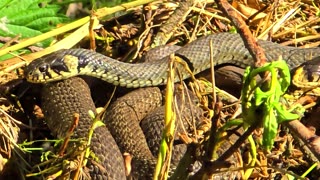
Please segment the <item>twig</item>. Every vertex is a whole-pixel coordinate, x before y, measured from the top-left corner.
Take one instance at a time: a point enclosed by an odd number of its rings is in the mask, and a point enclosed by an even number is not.
[[[187,16],[191,10],[192,5],[193,7],[194,1],[195,0],[188,0],[184,1],[181,1],[179,6],[165,23],[161,26],[159,31],[154,39],[154,41],[151,47],[155,47],[161,45],[165,45],[170,38],[172,37],[173,33],[175,33],[177,28],[184,22]]]
[[[292,121],[284,123],[286,127],[288,127],[291,133],[300,138],[304,143],[310,149],[314,156],[319,160],[317,160],[319,163],[320,159],[320,145],[319,140],[320,142],[320,137],[316,135],[313,133],[299,121],[297,120],[293,120],[295,121]],[[316,159],[312,158],[313,161],[316,161],[314,160]]]
[[[64,153],[70,139],[70,138],[72,135],[79,122],[79,116],[81,116],[77,113],[75,113],[73,117],[74,120],[73,123],[69,129],[66,136],[60,149],[58,154],[59,156],[63,156]]]
[[[213,159],[217,159],[218,155],[217,154],[217,150],[220,146],[219,140],[219,136],[217,137],[218,132],[218,127],[220,123],[221,113],[222,108],[223,104],[220,100],[219,102],[215,102],[214,107],[214,115],[212,119],[211,131],[210,132],[210,137],[208,141],[206,153],[206,155],[210,160]]]
[[[224,161],[228,159],[236,150],[240,148],[240,147],[245,141],[253,132],[253,131],[262,124],[260,124],[261,122],[259,121],[255,121],[255,124],[252,124],[241,136],[228,150],[217,159],[217,161]]]
[[[215,0],[218,6],[227,16],[233,23],[236,27],[243,40],[246,47],[253,58],[255,62],[255,67],[259,67],[263,65],[266,61],[266,57],[264,53],[264,50],[260,47],[248,28],[246,24],[233,8],[230,5],[227,0]]]

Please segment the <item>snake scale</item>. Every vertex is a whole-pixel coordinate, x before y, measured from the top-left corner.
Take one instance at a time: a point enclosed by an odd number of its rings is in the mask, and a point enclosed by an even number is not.
[[[53,112],[58,105],[52,105],[55,103],[60,103],[53,100],[48,99],[59,96],[63,93],[74,96],[73,91],[55,90],[59,88],[59,83],[51,83],[56,86],[54,90],[50,88],[52,86],[50,82],[68,78],[79,75],[87,75],[99,78],[115,85],[131,88],[165,85],[167,80],[167,71],[169,56],[154,61],[135,64],[123,63],[91,51],[82,49],[72,49],[68,50],[61,50],[32,62],[25,68],[25,76],[28,81],[35,83],[46,83],[47,84],[49,94],[47,98],[50,103],[48,103]],[[210,44],[213,48],[214,65],[225,64],[230,64],[242,67],[250,66],[254,63],[252,58],[239,35],[227,33],[219,33],[200,38],[175,51],[175,55],[183,60],[187,63],[194,74],[196,74],[210,67]],[[280,56],[287,61],[290,68],[297,66],[320,55],[320,48],[312,48],[302,49],[293,47],[283,46],[267,41],[258,41],[264,50],[268,61],[277,60]],[[113,136],[117,142],[125,141],[129,144],[123,144],[129,148],[134,146],[132,139],[123,139],[128,137],[122,133],[137,134],[129,123],[133,122],[126,122],[128,127],[121,130],[122,123],[115,121],[108,125],[109,121],[107,125]],[[189,78],[189,74],[184,69],[181,64],[176,66],[180,72],[183,79]],[[55,121],[56,118],[50,118],[48,123],[56,124],[52,127],[58,131],[57,126],[60,122]],[[120,110],[113,114],[109,114],[106,118],[119,115],[124,116]],[[87,123],[80,124],[77,128],[87,128]],[[147,159],[148,154],[137,154],[142,156],[142,159]],[[157,104],[153,102],[150,104],[147,103],[143,105],[149,106]],[[148,92],[149,102],[153,98]],[[45,116],[57,116],[49,113]],[[153,161],[145,164],[154,165]],[[106,167],[108,167],[108,162],[104,160]],[[99,131],[97,136],[101,136],[102,132]],[[75,86],[70,83],[66,86]],[[123,169],[120,168],[119,172],[122,173]],[[67,106],[63,110],[68,111]],[[141,112],[145,114],[143,107]],[[127,151],[137,151],[132,149]],[[177,77],[176,81],[180,80]],[[71,99],[66,97],[64,99]],[[120,177],[115,179],[121,179]]]

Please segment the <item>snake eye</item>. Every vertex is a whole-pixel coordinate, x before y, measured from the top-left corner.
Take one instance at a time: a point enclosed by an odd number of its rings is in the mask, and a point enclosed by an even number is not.
[[[47,65],[43,65],[38,68],[40,72],[45,73],[47,70],[48,65],[47,67]]]

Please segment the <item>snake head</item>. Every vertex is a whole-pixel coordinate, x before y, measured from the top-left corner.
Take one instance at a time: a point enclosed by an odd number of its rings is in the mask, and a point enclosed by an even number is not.
[[[317,57],[309,61],[307,61],[301,65],[303,68],[305,72],[306,76],[308,80],[308,81],[313,82],[320,82],[320,57]]]
[[[293,73],[293,77],[292,81],[294,85],[300,88],[312,89],[315,88],[319,87],[320,83],[320,56],[319,56],[303,63],[298,67],[294,69]]]
[[[77,75],[78,59],[77,57],[63,53],[59,51],[58,51],[54,53],[40,58],[33,61],[25,68],[24,73],[26,79],[30,82],[35,83],[39,83],[55,81],[64,79]]]

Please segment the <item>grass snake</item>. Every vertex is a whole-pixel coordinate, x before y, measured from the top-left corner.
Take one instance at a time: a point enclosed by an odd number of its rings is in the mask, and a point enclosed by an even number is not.
[[[167,80],[167,71],[169,55],[154,61],[134,64],[124,63],[105,56],[98,53],[83,49],[72,49],[68,50],[60,50],[54,53],[31,62],[25,69],[25,76],[27,80],[33,83],[46,83],[47,90],[45,93],[52,95],[46,96],[44,102],[47,102],[47,112],[46,116],[53,117],[55,113],[61,114],[62,111],[70,113],[79,112],[83,105],[80,105],[75,109],[60,106],[70,105],[66,101],[76,97],[83,96],[82,91],[76,95],[73,90],[80,88],[82,83],[75,85],[70,81],[65,82],[68,85],[59,85],[65,81],[54,83],[47,83],[81,75],[86,75],[96,77],[113,84],[125,87],[132,88],[165,85]],[[255,63],[252,58],[239,35],[227,33],[218,33],[200,38],[175,51],[175,55],[181,58],[187,63],[194,74],[196,74],[210,67],[210,44],[213,48],[214,65],[226,64],[230,64],[242,67],[250,66]],[[310,48],[304,49],[279,45],[268,41],[263,41],[259,40],[258,42],[265,51],[266,55],[268,61],[277,60],[280,56],[287,61],[290,68],[293,68],[320,55],[320,48]],[[125,129],[120,122],[115,121],[108,127],[111,132],[127,138],[123,133],[136,134],[134,127],[137,125],[131,125],[132,122],[122,121],[127,125]],[[184,80],[191,75],[185,71],[181,64],[177,66]],[[150,91],[147,95],[147,101],[151,101],[150,106],[157,104],[151,100],[158,98],[150,96]],[[58,123],[53,119],[49,119],[55,130]],[[124,112],[119,108],[118,113],[109,114],[109,117],[118,115]],[[72,90],[66,91],[58,86],[66,86]],[[59,102],[51,97],[63,96]],[[124,171],[122,166],[118,171],[122,177]],[[115,157],[111,156],[110,161],[121,161]],[[127,139],[129,147],[133,144],[132,139]],[[90,102],[87,106],[94,108],[89,99],[84,101]],[[84,125],[79,125],[79,129],[83,126],[88,127],[87,121]],[[97,136],[101,138],[102,132],[97,132]],[[137,107],[147,104],[144,102]],[[59,108],[59,113],[54,110]],[[101,157],[103,162],[105,157]],[[103,148],[102,143],[99,145]],[[176,81],[180,80],[177,77]],[[79,100],[80,103],[84,100]],[[111,177],[117,179],[121,178]],[[86,110],[80,111],[87,112]]]

